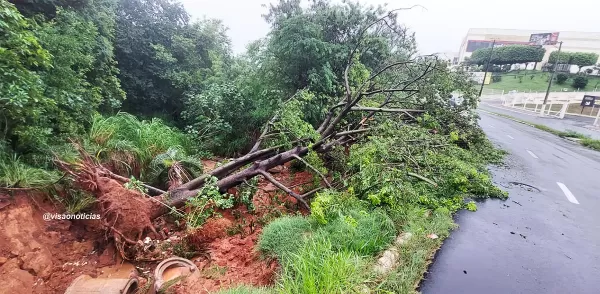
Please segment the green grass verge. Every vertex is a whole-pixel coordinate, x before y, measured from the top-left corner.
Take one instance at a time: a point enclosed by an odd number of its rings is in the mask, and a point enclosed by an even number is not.
[[[516,90],[520,92],[545,92],[548,85],[548,79],[549,73],[545,72],[523,71],[513,72],[501,74],[502,78],[501,82],[493,82],[490,84],[484,86],[484,93],[489,94],[491,89],[496,91],[501,90],[505,90],[505,92]],[[565,87],[569,91],[573,91],[578,90],[571,86],[573,80],[570,77],[564,84],[560,85],[554,81],[550,91],[557,92],[561,92]],[[600,87],[600,77],[588,76],[589,81],[587,87],[584,89],[579,89],[579,91],[593,91],[595,87]],[[519,76],[523,76],[523,78],[519,80]]]

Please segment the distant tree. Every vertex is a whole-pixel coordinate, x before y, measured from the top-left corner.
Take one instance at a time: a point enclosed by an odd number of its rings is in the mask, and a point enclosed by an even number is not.
[[[598,60],[599,55],[595,53],[574,52],[571,57],[570,64],[576,65],[579,67],[579,71],[581,71],[582,67],[595,65]]]
[[[548,62],[552,64],[556,64],[557,62],[563,64],[571,64],[572,53],[570,52],[563,52],[565,51],[560,52],[560,59],[559,57],[559,53],[558,51],[554,51],[549,55],[549,59]]]
[[[524,45],[511,45],[509,46],[505,46],[494,48],[490,63],[497,65],[510,65],[520,63],[540,62],[542,60],[546,50],[540,47]],[[470,61],[473,64],[477,64],[481,65],[486,63],[492,49],[490,48],[482,48],[484,49],[479,49],[473,52]]]

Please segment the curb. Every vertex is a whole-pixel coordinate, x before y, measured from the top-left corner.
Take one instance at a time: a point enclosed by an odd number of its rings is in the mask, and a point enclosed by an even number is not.
[[[506,116],[500,114],[485,110],[481,109],[478,109],[478,110],[486,113],[492,115],[500,117],[514,121],[528,126],[536,128],[535,127],[535,125],[531,124],[531,123],[514,118]]]

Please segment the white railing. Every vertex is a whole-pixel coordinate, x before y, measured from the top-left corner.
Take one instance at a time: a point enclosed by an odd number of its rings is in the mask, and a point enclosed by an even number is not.
[[[511,92],[500,96],[499,98],[504,106],[540,114],[543,115],[552,115],[563,119],[565,114],[569,114],[596,118],[598,114],[593,115],[593,111],[600,106],[593,106],[589,115],[581,113],[572,113],[568,112],[569,105],[572,104],[579,105],[581,102],[584,95],[600,96],[600,93],[596,92],[589,93],[577,92],[551,92],[548,98],[546,107],[544,107],[543,102],[545,97],[545,93],[541,92],[522,93],[516,92]],[[560,110],[553,110],[553,105],[561,105]],[[595,125],[600,123],[597,118],[596,120]]]

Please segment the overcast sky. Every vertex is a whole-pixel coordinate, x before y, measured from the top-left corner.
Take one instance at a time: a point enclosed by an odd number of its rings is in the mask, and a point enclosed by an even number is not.
[[[524,29],[556,31],[600,31],[600,23],[598,19],[600,12],[600,1],[590,0],[551,1],[535,0],[430,0],[412,1],[396,0],[363,0],[359,2],[373,5],[388,3],[389,8],[409,7],[417,3],[425,7],[399,12],[398,20],[415,32],[421,53],[448,52],[457,52],[461,43],[469,28],[491,28]],[[180,0],[193,18],[220,18],[229,29],[228,35],[232,39],[234,53],[243,53],[247,43],[265,36],[269,32],[269,27],[260,16],[267,11],[260,4],[268,4],[271,0]]]

